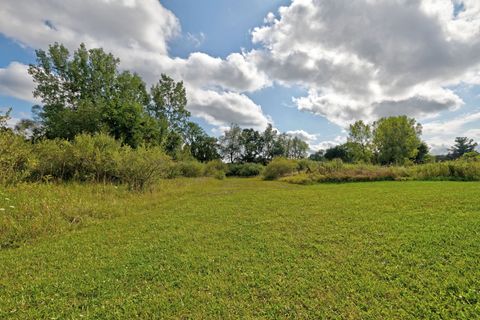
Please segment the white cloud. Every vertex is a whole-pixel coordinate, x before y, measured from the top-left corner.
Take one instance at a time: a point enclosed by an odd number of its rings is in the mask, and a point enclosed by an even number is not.
[[[268,118],[262,112],[261,108],[240,92],[256,90],[268,85],[268,78],[249,61],[244,53],[233,53],[225,59],[215,58],[202,53],[192,53],[188,59],[173,58],[168,55],[168,41],[180,33],[180,23],[173,13],[163,7],[158,0],[95,0],[75,1],[53,0],[38,1],[20,0],[7,0],[2,2],[0,13],[0,32],[23,45],[35,48],[45,48],[54,42],[60,42],[73,52],[83,41],[89,48],[102,47],[121,59],[121,67],[138,72],[151,84],[158,80],[161,73],[167,73],[176,79],[185,81],[194,99],[186,106],[195,114],[199,114],[213,124],[221,124],[232,121],[259,126],[266,125]],[[12,77],[10,72],[7,81],[2,81],[1,90],[10,95],[26,97],[33,87],[31,80]],[[197,35],[186,35],[189,39],[199,45],[206,36],[201,33]],[[14,71],[23,70],[27,67],[16,63]]]
[[[280,7],[278,19],[267,15],[265,26],[253,29],[252,36],[254,42],[264,47],[250,54],[260,69],[277,82],[286,85],[300,85],[309,89],[309,96],[294,99],[299,109],[318,114],[341,126],[358,119],[370,119],[380,116],[400,114],[423,117],[459,107],[464,103],[453,91],[444,88],[461,82],[478,81],[480,60],[480,3],[476,0],[462,1],[465,10],[454,15],[454,6],[450,0],[426,0],[420,1],[398,0],[357,0],[294,0],[289,7]]]
[[[28,72],[28,66],[17,62],[12,62],[5,68],[0,68],[0,95],[11,96],[20,99],[32,102],[37,102],[34,98],[32,93],[34,87],[33,82]]]
[[[265,128],[270,120],[263,114],[260,106],[256,104],[245,95],[232,92],[218,92],[211,90],[206,90],[190,88],[187,90],[189,103],[189,108],[193,115],[201,118],[214,125],[221,127],[225,127],[233,123],[235,123],[243,127],[249,127],[261,130]]]
[[[431,153],[438,154],[446,153],[448,148],[453,144],[455,137],[461,136],[465,136],[476,139],[480,139],[480,131],[477,129],[470,129],[468,130],[464,129],[466,125],[480,121],[480,111],[462,115],[453,119],[442,121],[435,121],[429,122],[423,125],[423,131],[425,139],[432,148]]]

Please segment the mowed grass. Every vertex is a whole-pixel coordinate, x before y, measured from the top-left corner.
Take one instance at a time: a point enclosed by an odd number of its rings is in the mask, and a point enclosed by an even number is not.
[[[480,313],[480,183],[450,182],[380,182],[303,186],[250,179],[229,179],[221,181],[209,179],[163,181],[156,191],[137,195],[103,185],[94,193],[91,185],[45,186],[42,192],[50,192],[47,198],[60,200],[67,190],[74,190],[77,198],[101,202],[93,207],[85,201],[84,206],[109,213],[89,214],[82,227],[53,229],[53,235],[41,233],[17,247],[0,250],[0,319],[176,319],[246,319],[250,318],[273,319],[294,318],[327,319],[475,319]],[[4,190],[6,196],[16,199],[17,206],[29,199],[24,188]],[[69,192],[70,201],[74,201],[75,195]]]

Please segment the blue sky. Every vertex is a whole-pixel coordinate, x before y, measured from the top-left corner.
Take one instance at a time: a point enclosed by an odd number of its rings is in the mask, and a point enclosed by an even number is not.
[[[13,107],[13,120],[28,116],[34,100],[29,93],[33,86],[25,71],[28,64],[35,61],[34,48],[44,48],[55,41],[62,42],[73,51],[83,41],[90,47],[101,46],[122,58],[121,67],[140,73],[150,85],[163,72],[185,81],[189,94],[189,108],[197,121],[209,132],[217,135],[232,122],[261,129],[269,122],[282,131],[301,136],[309,142],[313,149],[323,148],[345,140],[345,127],[357,119],[372,121],[381,116],[404,114],[414,117],[424,124],[424,138],[436,153],[444,152],[455,136],[467,135],[480,140],[480,4],[473,0],[425,0],[410,4],[395,0],[376,2],[361,0],[353,3],[346,0],[202,0],[167,0],[67,1],[47,0],[41,5],[24,0],[6,0],[0,15],[0,108]]]

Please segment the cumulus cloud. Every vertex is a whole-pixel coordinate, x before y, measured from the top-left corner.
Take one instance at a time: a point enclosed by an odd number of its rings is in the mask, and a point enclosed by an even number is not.
[[[291,4],[266,15],[263,26],[256,27],[251,34],[256,50],[234,53],[223,59],[195,51],[186,60],[169,55],[168,42],[181,33],[180,21],[157,0],[89,0],[81,1],[47,0],[41,1],[7,0],[2,2],[0,13],[0,33],[24,45],[34,48],[43,48],[56,41],[63,43],[73,51],[82,41],[89,47],[102,47],[120,57],[122,68],[135,70],[151,84],[157,80],[161,73],[166,73],[178,80],[184,80],[189,91],[189,109],[196,115],[217,126],[224,126],[235,121],[243,126],[264,127],[271,119],[244,93],[260,90],[275,83],[285,86],[300,86],[307,89],[308,95],[293,99],[298,109],[320,115],[341,126],[358,119],[371,120],[384,116],[403,114],[426,119],[445,111],[459,109],[464,102],[451,88],[459,83],[480,84],[480,1],[473,0],[292,0]],[[14,73],[0,83],[0,91],[25,99],[32,87],[28,82],[17,77],[26,66],[12,65],[0,71],[0,77],[8,72]],[[194,45],[199,45],[205,37],[201,33],[186,35]]]
[[[232,92],[218,92],[211,90],[206,90],[190,88],[188,91],[189,107],[193,115],[199,117],[216,126],[225,127],[232,123],[235,123],[243,127],[248,127],[260,130],[265,128],[269,121],[263,114],[260,106],[256,104],[245,95]]]
[[[266,25],[253,29],[252,40],[264,47],[251,54],[259,68],[277,82],[286,85],[300,85],[309,89],[308,96],[294,99],[299,109],[321,115],[341,126],[356,119],[369,119],[381,116],[404,114],[421,117],[460,107],[463,102],[455,93],[445,88],[463,81],[478,79],[480,59],[480,3],[474,0],[462,1],[464,10],[457,12],[451,0],[424,0],[420,1],[398,0],[379,1],[375,0],[294,0],[289,7],[280,7],[278,19],[271,15],[265,19]]]
[[[102,47],[121,59],[121,67],[138,72],[151,84],[158,80],[161,73],[166,73],[178,80],[183,80],[191,92],[191,100],[186,108],[213,124],[221,124],[233,122],[263,126],[268,122],[260,107],[240,92],[257,90],[269,84],[265,74],[257,69],[256,65],[247,59],[247,53],[233,53],[225,59],[215,58],[202,53],[193,53],[186,59],[171,57],[168,52],[168,41],[181,33],[180,23],[173,13],[163,7],[158,0],[95,0],[75,1],[53,0],[40,1],[16,0],[3,1],[0,13],[0,32],[23,45],[35,48],[45,48],[54,42],[60,42],[73,51],[82,41],[89,47]],[[8,71],[0,89],[10,95],[25,98],[34,86],[25,72],[23,80],[18,77],[26,67],[16,63]],[[198,46],[205,36],[201,33],[197,35],[186,36]]]
[[[425,138],[432,148],[432,153],[437,154],[446,153],[448,148],[453,144],[454,137],[461,136],[465,136],[476,139],[480,139],[480,129],[464,129],[466,125],[468,125],[480,121],[480,111],[476,111],[476,112],[465,114],[449,120],[441,121],[432,121],[423,125],[423,131]]]
[[[0,95],[11,96],[20,99],[32,102],[36,102],[34,98],[32,93],[34,86],[30,76],[28,73],[28,66],[17,62],[12,62],[5,68],[0,68]]]

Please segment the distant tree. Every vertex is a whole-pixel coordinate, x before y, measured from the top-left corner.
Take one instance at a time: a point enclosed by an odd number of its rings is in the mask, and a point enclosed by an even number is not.
[[[199,161],[204,162],[215,160],[220,158],[218,151],[218,146],[217,139],[213,137],[208,136],[202,128],[198,124],[191,122],[187,123],[186,140],[186,147],[189,148],[190,153],[193,157]]]
[[[478,144],[472,139],[470,139],[466,137],[456,137],[455,139],[455,143],[449,150],[448,158],[453,159],[457,159],[461,157],[465,154],[474,151]]]
[[[0,132],[2,131],[6,131],[8,128],[8,121],[10,118],[10,116],[12,109],[10,108],[2,114],[0,112]]]
[[[304,141],[298,137],[292,137],[290,141],[290,148],[289,152],[288,157],[294,159],[299,159],[306,158],[306,157],[308,153],[309,147],[308,143]]]
[[[354,162],[362,162],[371,163],[373,155],[372,144],[373,134],[370,125],[366,124],[361,120],[359,120],[349,126],[349,132],[347,140],[347,145],[350,154]]]
[[[352,157],[349,151],[347,144],[341,144],[327,149],[324,156],[326,160],[340,159],[344,162],[352,162]]]
[[[315,161],[324,161],[326,160],[325,155],[325,151],[323,150],[319,150],[309,156],[309,159]]]
[[[431,156],[429,156],[429,149],[428,145],[424,142],[422,141],[418,147],[417,149],[417,153],[414,159],[413,160],[415,163],[420,164],[424,163],[429,162],[432,160]]]
[[[236,124],[232,124],[230,128],[225,131],[224,135],[220,137],[219,141],[220,147],[220,152],[223,158],[232,164],[241,160],[242,152],[241,137],[242,131],[240,127]]]
[[[275,152],[275,146],[277,138],[277,131],[273,128],[272,124],[268,124],[266,129],[265,130],[262,134],[263,147],[262,156],[262,162],[265,164],[272,160],[276,155]]]
[[[379,163],[384,164],[403,164],[410,159],[414,159],[417,155],[419,147],[421,143],[420,137],[422,129],[420,124],[416,123],[415,119],[404,116],[391,117],[383,118],[375,122],[373,126],[373,143],[375,147]]]
[[[240,136],[240,141],[242,153],[241,160],[243,162],[254,163],[262,161],[262,153],[264,146],[262,136],[259,132],[255,130],[250,128],[251,129],[243,129]]]

